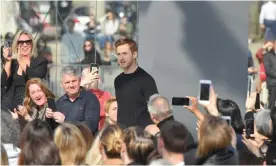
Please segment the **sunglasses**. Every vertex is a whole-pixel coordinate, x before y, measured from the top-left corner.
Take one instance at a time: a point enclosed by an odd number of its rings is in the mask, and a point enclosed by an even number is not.
[[[91,47],[93,45],[84,45],[84,47]]]
[[[23,45],[25,43],[27,45],[31,45],[32,44],[32,40],[18,40],[17,43],[19,45]]]

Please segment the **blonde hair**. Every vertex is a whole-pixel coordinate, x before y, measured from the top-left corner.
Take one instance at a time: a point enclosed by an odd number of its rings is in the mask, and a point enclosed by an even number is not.
[[[199,129],[199,143],[197,152],[197,156],[200,157],[204,157],[208,155],[208,154],[217,150],[218,149],[223,149],[228,147],[231,143],[232,136],[231,135],[232,131],[226,121],[219,117],[209,116],[211,115],[205,115],[204,119]]]
[[[92,146],[88,152],[86,158],[86,164],[91,165],[102,165],[103,163],[103,159],[102,155],[101,155],[99,150],[100,142],[100,138],[102,133],[104,129],[103,129],[99,131],[92,145]]]
[[[147,163],[147,156],[149,156],[154,150],[154,144],[152,135],[145,131],[140,127],[128,127],[124,132],[122,139],[126,146],[127,153],[129,158],[133,160],[138,163],[146,165]]]
[[[100,141],[103,146],[104,151],[108,159],[109,158],[119,158],[121,157],[120,154],[122,146],[122,140],[121,138],[123,134],[123,130],[117,125],[111,125],[107,127],[106,127],[103,132],[100,138]]]
[[[112,103],[117,101],[115,97],[113,97],[109,99],[105,102],[104,109],[105,112],[108,113],[111,105]]]
[[[33,78],[29,80],[28,80],[25,87],[25,97],[23,103],[23,105],[29,112],[34,105],[35,107],[35,105],[32,100],[30,96],[30,92],[29,89],[30,85],[35,84],[39,86],[44,94],[45,94],[46,98],[55,98],[55,96],[47,86],[43,82],[40,78]]]
[[[85,164],[85,159],[87,151],[86,144],[81,132],[80,131],[76,126],[71,124],[65,123],[63,123],[57,128],[55,132],[54,141],[58,148],[62,163],[62,165],[69,164],[74,164],[78,165]]]
[[[31,34],[32,33],[27,32],[29,31],[19,30],[21,31],[18,31],[14,38],[12,46],[12,52],[13,58],[14,56],[17,60],[19,58],[18,55],[18,42],[17,44],[19,37],[20,39],[20,36],[24,34],[29,36],[32,41],[32,47],[31,56],[36,57],[37,57],[37,50],[35,42]]]
[[[111,105],[113,102],[117,102],[116,98],[114,97],[113,97],[109,99],[105,102],[104,107],[104,109],[105,113],[109,113],[109,108],[110,110]],[[105,120],[104,125],[105,127],[110,125],[110,118],[106,116],[105,115]]]

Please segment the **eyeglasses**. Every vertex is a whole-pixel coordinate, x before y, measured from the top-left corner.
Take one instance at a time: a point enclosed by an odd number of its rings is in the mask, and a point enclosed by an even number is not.
[[[32,44],[32,40],[18,40],[17,43],[19,45],[23,45],[25,43],[27,45],[31,45]]]
[[[93,45],[84,45],[84,47],[91,47]]]

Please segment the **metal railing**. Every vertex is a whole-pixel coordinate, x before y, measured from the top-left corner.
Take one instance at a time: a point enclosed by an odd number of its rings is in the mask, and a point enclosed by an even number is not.
[[[65,92],[64,91],[60,84],[61,78],[60,73],[63,67],[68,66],[68,64],[50,64],[52,65],[48,65],[48,71],[45,81],[48,86],[57,97],[63,96]],[[115,77],[121,72],[120,68],[116,66],[100,66],[99,72],[100,76],[100,80],[99,89],[110,92],[113,95],[115,95],[114,82]],[[89,65],[73,64],[73,66],[77,68],[79,70],[80,74],[84,68],[89,67]]]

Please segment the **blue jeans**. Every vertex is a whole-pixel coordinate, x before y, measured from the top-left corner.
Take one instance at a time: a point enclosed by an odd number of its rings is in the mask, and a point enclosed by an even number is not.
[[[99,38],[100,49],[101,48],[102,50],[105,46],[105,44],[107,41],[111,43],[113,42],[113,37],[109,35],[107,36],[103,36]]]
[[[276,40],[276,21],[274,20],[270,20],[264,19],[264,24],[266,28],[265,35],[265,40],[269,41],[273,41]]]

